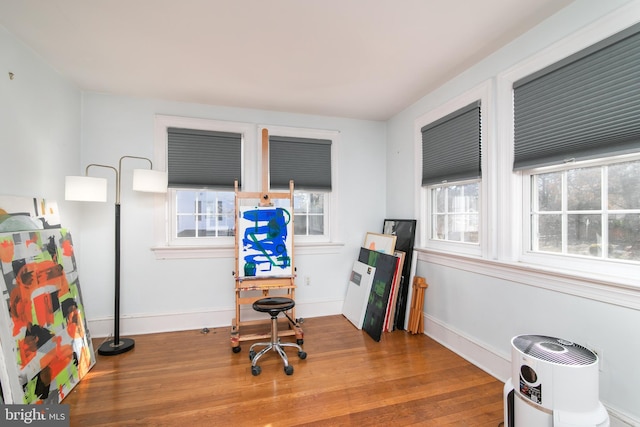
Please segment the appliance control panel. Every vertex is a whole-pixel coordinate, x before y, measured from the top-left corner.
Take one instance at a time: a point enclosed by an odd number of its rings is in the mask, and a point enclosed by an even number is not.
[[[535,371],[529,365],[522,365],[520,371],[519,386],[519,390],[522,396],[526,397],[534,403],[538,404],[542,404],[542,384],[536,384],[538,381],[538,377]]]

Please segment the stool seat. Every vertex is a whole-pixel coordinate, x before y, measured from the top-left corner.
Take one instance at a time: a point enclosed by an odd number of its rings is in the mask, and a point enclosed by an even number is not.
[[[266,297],[256,300],[252,305],[254,310],[260,312],[269,313],[271,317],[271,338],[270,342],[262,342],[253,344],[250,349],[249,356],[252,364],[251,371],[254,376],[261,374],[261,368],[257,364],[258,360],[269,351],[274,351],[280,356],[284,364],[284,370],[287,375],[293,374],[293,368],[289,363],[288,358],[284,350],[285,348],[290,347],[297,349],[299,359],[306,359],[307,354],[303,350],[301,346],[303,340],[300,338],[297,343],[284,343],[280,341],[278,334],[278,322],[277,318],[280,313],[284,313],[287,318],[294,326],[298,325],[297,321],[292,320],[286,312],[295,306],[295,300],[285,297]],[[257,347],[265,347],[257,353],[256,351]]]
[[[253,309],[256,311],[269,313],[272,317],[277,315],[281,312],[289,310],[295,306],[295,301],[289,298],[283,297],[268,297],[257,300],[253,304]]]

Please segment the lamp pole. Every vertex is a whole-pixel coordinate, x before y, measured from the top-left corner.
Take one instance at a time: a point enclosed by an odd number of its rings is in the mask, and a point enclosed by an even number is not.
[[[96,163],[89,164],[86,168],[84,177],[70,176],[65,177],[65,200],[107,202],[107,180],[103,178],[95,178],[89,177],[89,168],[98,167],[110,169],[115,172],[116,180],[115,211],[115,249],[114,302],[114,334],[113,339],[108,339],[99,346],[98,354],[107,356],[120,354],[132,350],[135,344],[134,339],[120,338],[120,275],[121,223],[121,179],[122,163],[124,159],[135,159],[144,160],[149,163],[149,170],[133,169],[133,189],[137,191],[157,193],[167,193],[167,173],[158,171],[154,171],[152,161],[146,157],[130,156],[123,156],[119,159],[118,168]]]
[[[115,172],[116,176],[115,218],[115,265],[114,280],[115,284],[114,289],[114,337],[102,343],[98,349],[98,354],[108,356],[122,354],[134,348],[135,342],[133,339],[120,337],[120,263],[121,238],[121,205],[120,201],[121,191],[121,179],[122,163],[123,159],[128,158],[144,160],[148,161],[151,169],[153,166],[151,160],[145,157],[129,156],[122,156],[119,161],[118,169],[111,166],[96,164],[89,164],[86,168],[85,175],[88,175],[89,168],[93,166],[111,169]]]

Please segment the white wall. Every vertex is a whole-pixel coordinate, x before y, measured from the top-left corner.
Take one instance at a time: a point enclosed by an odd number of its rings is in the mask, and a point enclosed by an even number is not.
[[[332,253],[297,255],[295,260],[298,274],[296,297],[298,318],[340,313],[350,270],[367,231],[381,231],[384,217],[385,183],[385,123],[191,104],[90,93],[83,96],[82,139],[82,164],[97,163],[116,165],[123,154],[154,158],[154,115],[158,114],[249,123],[255,126],[256,138],[258,125],[286,126],[340,131],[337,152],[338,182],[333,184],[339,196],[335,219],[339,221],[338,241],[344,244]],[[122,209],[122,334],[230,325],[234,312],[234,260],[231,249],[228,257],[197,259],[156,259],[151,249],[155,241],[152,216],[162,214],[153,210],[155,195],[131,192],[131,168],[137,167],[135,161],[124,162],[121,199]],[[94,336],[111,333],[111,317],[113,313],[113,190],[109,204],[77,204],[83,219],[80,237],[83,244],[81,275],[87,312]],[[91,175],[107,177],[113,183],[113,171],[91,168]],[[302,279],[307,277],[311,283],[307,286]]]
[[[615,425],[621,425],[622,421],[640,426],[640,371],[636,367],[636,356],[640,351],[640,312],[636,309],[602,302],[550,289],[523,274],[519,275],[489,260],[468,261],[421,252],[416,274],[426,277],[429,287],[425,294],[426,333],[479,365],[503,381],[510,377],[510,339],[516,335],[534,333],[562,337],[599,349],[603,354],[603,365],[600,380],[600,398],[614,417]],[[639,2],[583,0],[572,4],[562,11],[412,105],[387,123],[387,151],[388,163],[387,188],[392,189],[387,196],[387,216],[392,217],[417,217],[418,200],[415,196],[420,184],[413,155],[415,147],[414,120],[488,80],[495,83],[498,74],[596,21],[609,12],[626,4]],[[498,194],[496,206],[509,202],[509,194]],[[495,116],[496,106],[482,106],[490,108]]]
[[[64,176],[77,173],[80,161],[80,92],[77,87],[62,77],[31,50],[10,34],[4,27],[0,26],[0,100],[0,194],[53,199],[58,201],[61,213],[67,220],[68,227],[73,229],[76,222],[73,211],[69,211],[64,201]],[[14,73],[14,80],[9,79],[8,72]]]

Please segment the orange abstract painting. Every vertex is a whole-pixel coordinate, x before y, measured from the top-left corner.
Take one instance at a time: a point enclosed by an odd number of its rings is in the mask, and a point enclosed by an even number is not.
[[[4,233],[0,233],[0,268],[2,275],[0,286],[5,305],[8,309],[0,312],[0,340],[2,351],[0,358],[2,373],[2,393],[5,403],[60,403],[95,363],[95,356],[88,331],[81,295],[71,236],[65,228],[52,229]]]

